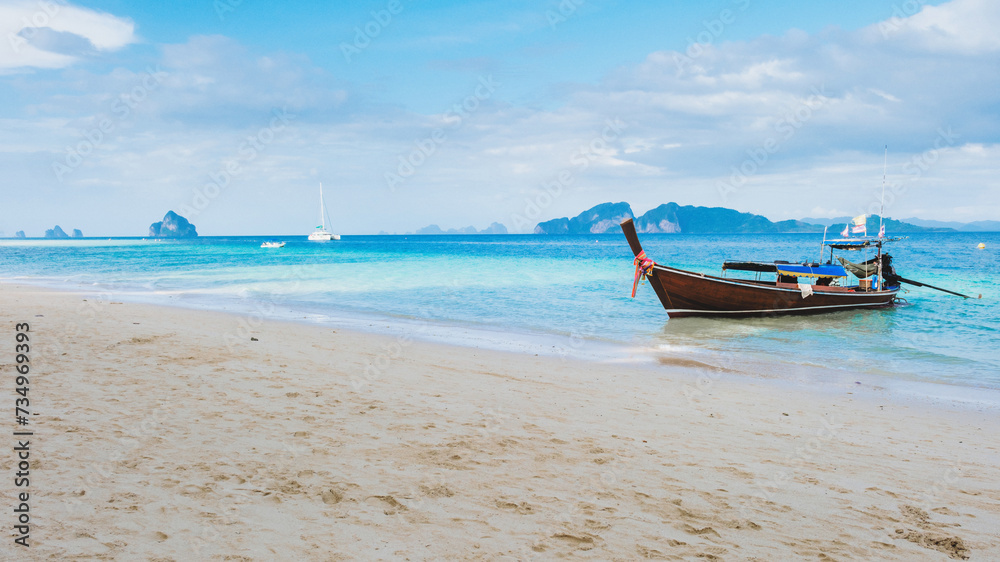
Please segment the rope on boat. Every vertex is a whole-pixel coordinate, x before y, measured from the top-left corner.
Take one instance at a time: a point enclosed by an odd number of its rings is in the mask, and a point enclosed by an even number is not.
[[[634,281],[632,289],[631,297],[634,298],[640,281],[652,276],[652,270],[655,265],[654,261],[646,257],[645,251],[640,251],[641,252],[635,256],[634,263],[636,267]]]

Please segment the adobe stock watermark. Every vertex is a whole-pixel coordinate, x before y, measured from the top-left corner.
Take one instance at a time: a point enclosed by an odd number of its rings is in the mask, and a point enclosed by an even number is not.
[[[433,507],[432,499],[436,497],[452,497],[455,493],[451,487],[446,473],[436,471],[431,473],[424,473],[418,486],[409,485],[402,497],[407,500],[405,504],[401,503],[395,514],[399,522],[403,524],[409,524],[408,516],[414,512],[425,511]],[[481,419],[475,433],[470,436],[463,436],[462,442],[476,451],[487,440],[501,440],[506,433],[503,433],[507,420],[511,419],[513,415],[505,412],[503,406],[498,404],[495,408],[487,407],[478,409]]]
[[[553,557],[543,554],[547,549],[546,542],[569,534],[574,534],[579,527],[588,523],[592,516],[585,511],[586,507],[605,505],[609,495],[617,495],[624,489],[629,489],[632,476],[639,465],[638,460],[647,452],[642,450],[632,440],[628,440],[615,450],[602,449],[601,456],[593,460],[599,468],[595,472],[585,467],[583,475],[577,477],[577,491],[574,498],[564,500],[556,507],[557,513],[553,514],[554,520],[538,530],[539,538],[527,544],[522,544],[515,549],[513,553],[519,561],[548,560]]]
[[[610,301],[603,300],[599,310],[594,311],[583,324],[579,325],[570,335],[568,343],[557,347],[555,352],[563,362],[577,354],[573,353],[580,350],[587,344],[588,340],[603,333],[614,317],[614,308]]]
[[[388,171],[383,175],[387,186],[392,193],[409,178],[413,176],[418,168],[422,166],[438,149],[447,139],[447,131],[445,127],[439,127],[432,130],[428,136],[414,141],[414,148],[407,153],[402,153],[397,156],[398,163],[395,171]],[[459,129],[472,114],[479,109],[481,103],[491,98],[500,84],[490,75],[484,77],[480,77],[473,93],[454,105],[444,113],[444,121],[452,123],[447,127],[453,131]]]
[[[36,35],[41,28],[49,28],[52,21],[67,4],[64,0],[51,1],[47,0],[36,0],[35,4],[40,8],[29,16],[22,16],[21,21],[22,27],[15,32],[8,33],[8,41],[13,52],[19,54],[21,48],[28,44]]]
[[[219,170],[209,174],[210,181],[199,188],[193,188],[190,203],[178,206],[180,214],[188,218],[199,215],[213,201],[221,195],[224,190],[230,186],[232,180],[240,176],[249,164],[256,160],[266,147],[274,141],[278,133],[286,129],[296,116],[288,112],[287,106],[280,109],[276,108],[272,110],[268,125],[262,127],[254,134],[248,135],[238,148],[236,157],[222,164]]]
[[[409,333],[404,333],[397,336],[392,342],[383,344],[381,352],[374,360],[365,367],[363,376],[352,375],[351,384],[355,391],[360,391],[376,381],[380,380],[394,362],[402,358],[404,351],[413,344],[413,336]],[[421,325],[413,332],[418,334],[426,330],[426,325]]]
[[[420,310],[416,317],[423,319],[413,327],[396,336],[392,341],[382,343],[380,353],[370,362],[366,365],[361,376],[351,375],[351,384],[354,390],[358,392],[379,381],[388,373],[393,364],[403,359],[405,351],[413,344],[415,339],[432,329],[432,318],[445,318],[447,303],[457,298],[457,292],[464,286],[458,278],[453,278],[444,283],[438,299]]]
[[[941,151],[947,148],[955,146],[957,139],[961,136],[948,127],[947,129],[943,128],[939,128],[937,132],[938,134],[932,144],[932,147],[927,149],[921,153],[913,156],[910,161],[903,165],[903,170],[906,175],[915,179],[920,177],[934,165],[938,161]]]
[[[745,185],[750,178],[766,165],[772,155],[778,152],[785,142],[791,139],[806,123],[812,119],[817,111],[823,108],[831,99],[827,94],[823,85],[813,87],[809,96],[799,102],[797,106],[787,112],[777,120],[774,126],[775,134],[768,137],[756,147],[746,150],[747,158],[738,166],[732,167],[732,172],[728,181],[720,181],[717,185],[717,192],[724,203],[728,201],[729,195]]]
[[[611,143],[616,142],[629,127],[617,117],[606,121],[603,130],[588,143],[579,147],[569,158],[571,166],[563,169],[556,173],[554,178],[543,183],[537,194],[532,198],[525,198],[525,206],[522,213],[512,213],[511,220],[515,231],[523,231],[524,227],[529,227],[542,215],[543,211],[552,205],[576,179],[575,174],[586,170],[599,155],[608,149]]]
[[[413,329],[398,335],[390,342],[382,343],[380,353],[369,363],[365,367],[361,376],[351,375],[351,384],[354,390],[358,392],[381,380],[384,375],[389,372],[390,368],[404,357],[404,352],[414,344],[414,337],[418,337],[428,331],[431,325],[429,320],[424,320],[416,325]],[[436,316],[439,306],[435,304],[419,316],[423,319],[432,318]],[[452,286],[456,286],[457,282],[453,281]],[[450,292],[453,289],[445,289]]]
[[[950,126],[937,129],[937,135],[929,148],[910,157],[902,166],[902,170],[908,180],[918,180],[933,167],[937,164],[943,151],[956,145],[960,136]],[[906,186],[904,182],[886,182],[884,208],[889,209],[906,191]],[[859,209],[857,214],[878,215],[882,209],[882,188],[879,186],[872,189],[872,198],[866,209]]]
[[[921,0],[908,0],[900,4],[894,4],[892,8],[892,14],[890,18],[879,23],[878,27],[883,39],[887,39],[894,33],[898,31],[906,25],[906,19],[921,11],[924,5]]]
[[[962,475],[964,467],[959,460],[953,460],[940,476],[929,488],[925,488],[922,492],[920,506],[924,511],[930,511],[936,507],[942,500],[942,496],[950,496],[956,483]]]
[[[558,25],[567,21],[576,14],[577,10],[585,3],[585,0],[561,0],[558,4],[555,9],[550,9],[546,11],[546,18],[551,28],[555,29]]]
[[[87,471],[83,478],[83,486],[73,494],[73,498],[63,500],[66,512],[72,514],[78,511],[85,501],[91,501],[95,497],[93,489],[106,489],[108,485],[114,482],[118,464],[134,455],[134,449],[149,442],[158,435],[162,426],[169,420],[175,419],[176,409],[163,404],[157,407],[138,423],[122,430],[117,437],[105,443],[107,451],[102,454],[105,460],[95,460],[87,467]]]
[[[749,499],[741,499],[740,504],[741,517],[748,518],[750,513],[751,503],[771,501],[776,491],[784,489],[808,463],[816,462],[816,457],[822,453],[826,445],[831,441],[842,441],[843,424],[836,424],[828,415],[820,415],[822,426],[815,432],[815,436],[805,441],[804,445],[797,445],[793,453],[786,458],[785,469],[780,469],[773,473],[768,481],[755,483],[758,492]]]
[[[720,11],[715,18],[702,21],[702,30],[694,37],[688,36],[686,40],[688,45],[684,53],[675,53],[673,59],[678,70],[683,70],[694,62],[694,60],[704,54],[706,49],[722,36],[727,27],[735,23],[739,15],[747,10],[750,5],[750,0],[736,0],[734,3],[736,10],[725,8]]]
[[[391,24],[395,16],[399,15],[405,7],[400,0],[390,0],[383,9],[371,11],[371,19],[362,26],[354,27],[355,34],[352,43],[341,42],[339,46],[345,61],[349,64],[353,62],[353,57],[359,55],[370,46],[375,39],[380,36],[383,30]]]
[[[235,12],[237,8],[243,5],[244,0],[215,0],[213,3],[213,8],[220,22],[224,22],[228,14]]]
[[[254,330],[262,326],[267,319],[275,316],[284,295],[295,294],[306,280],[315,277],[315,266],[311,264],[297,264],[283,269],[283,273],[279,278],[280,284],[285,288],[283,292],[278,294],[269,291],[255,300],[253,309],[250,313],[237,316],[237,328],[223,336],[227,349],[231,353],[237,353],[248,341],[252,341]]]
[[[719,382],[724,372],[739,372],[739,366],[730,354],[723,354],[716,357],[711,366],[698,370],[698,375],[694,383],[685,383],[682,390],[688,406],[699,412],[703,411],[703,405],[701,400],[711,395],[711,391],[716,383]],[[767,317],[773,317],[773,314],[768,314]]]
[[[77,131],[83,138],[74,145],[66,146],[62,160],[54,160],[51,165],[54,174],[59,182],[63,181],[64,177],[79,167],[120,125],[131,117],[135,109],[155,90],[159,87],[168,74],[158,67],[149,67],[141,74],[137,84],[128,91],[120,94],[110,107],[113,117],[100,118],[93,129]]]

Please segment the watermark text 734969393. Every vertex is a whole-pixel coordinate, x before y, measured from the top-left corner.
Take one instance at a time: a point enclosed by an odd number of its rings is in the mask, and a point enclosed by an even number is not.
[[[30,437],[32,433],[28,427],[30,420],[29,384],[30,362],[30,327],[28,323],[18,323],[15,327],[15,399],[14,410],[16,426],[13,432],[15,443],[13,448],[15,472],[15,505],[13,511],[15,519],[14,529],[17,533],[13,541],[20,546],[29,547],[30,523],[30,461]]]

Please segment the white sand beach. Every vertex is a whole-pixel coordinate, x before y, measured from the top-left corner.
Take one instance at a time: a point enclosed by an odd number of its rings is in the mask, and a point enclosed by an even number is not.
[[[28,321],[32,338],[31,419],[31,548],[13,546],[13,532],[2,547],[3,559],[220,560],[539,560],[560,558],[693,560],[999,560],[1000,554],[1000,419],[996,391],[982,391],[983,403],[901,392],[871,384],[811,385],[765,373],[747,374],[665,357],[661,365],[646,367],[520,355],[219,313],[97,300],[92,296],[5,284],[0,285],[5,402],[13,403],[14,324]],[[4,510],[12,521],[13,483],[7,478]],[[6,473],[11,474],[11,446],[4,445]]]

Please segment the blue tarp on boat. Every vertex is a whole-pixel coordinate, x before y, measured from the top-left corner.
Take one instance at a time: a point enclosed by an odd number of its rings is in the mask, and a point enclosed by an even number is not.
[[[811,266],[795,264],[776,264],[777,272],[781,275],[804,277],[847,277],[848,273],[842,265],[825,265]]]

